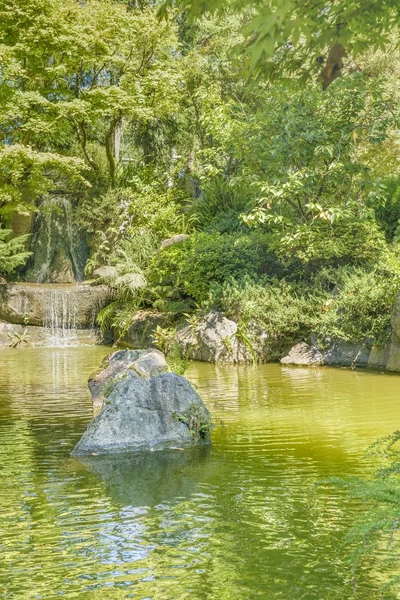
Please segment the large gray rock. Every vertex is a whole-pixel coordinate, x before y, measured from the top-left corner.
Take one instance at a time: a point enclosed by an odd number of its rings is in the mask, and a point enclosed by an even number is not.
[[[54,257],[52,268],[52,275],[51,282],[57,284],[68,284],[75,283],[75,277],[73,268],[73,264],[71,258],[67,254],[64,248],[62,247],[57,250],[57,251]]]
[[[392,343],[388,342],[377,346],[373,346],[368,360],[368,367],[375,369],[386,369],[389,359],[391,351]]]
[[[400,371],[400,294],[398,294],[391,318],[392,334],[391,345],[387,365],[387,370],[392,371]]]
[[[302,342],[298,343],[289,351],[288,355],[281,359],[281,364],[292,365],[312,365],[319,366],[323,365],[334,366],[361,367],[368,367],[371,355],[371,347],[367,342],[363,343],[349,342],[338,340],[332,341],[326,349],[319,347],[315,341],[312,345]],[[374,360],[379,361],[378,352],[377,351]]]
[[[333,342],[327,350],[323,352],[324,364],[334,366],[367,367],[371,352],[371,344],[338,340]]]
[[[165,313],[160,313],[153,311],[138,311],[132,320],[128,330],[122,339],[117,341],[124,346],[131,348],[143,348],[150,347],[155,345],[155,332],[158,327],[164,329],[173,327],[176,316]]]
[[[186,379],[173,373],[161,372],[165,367],[158,351],[121,351],[110,356],[95,380],[92,376],[90,386],[94,399],[98,399],[102,393],[107,402],[99,414],[95,416],[73,451],[73,455],[107,454],[152,449],[170,448],[176,446],[191,446],[197,443],[209,441],[210,416],[200,397]]]
[[[110,289],[106,286],[91,286],[83,284],[69,286],[44,284],[14,283],[16,284],[0,284],[0,319],[9,323],[26,325],[47,326],[62,326],[66,319],[70,319],[72,328],[89,328],[94,326],[96,315],[110,300]]]
[[[185,241],[189,239],[189,235],[185,234],[178,234],[170,238],[166,239],[162,242],[161,247],[162,249]]]
[[[106,357],[98,370],[91,375],[89,379],[89,388],[91,393],[93,405],[95,413],[99,412],[103,407],[116,384],[123,379],[130,369],[142,377],[151,377],[166,371],[168,368],[164,355],[156,349],[150,349],[148,350],[120,350]]]
[[[31,267],[26,275],[28,281],[40,283],[68,283],[84,280],[84,269],[90,254],[86,239],[86,233],[78,227],[76,219],[76,207],[78,203],[71,198],[60,194],[52,194],[43,200],[35,217],[32,227],[31,248],[33,255],[30,261]]]
[[[301,342],[297,344],[290,350],[288,355],[281,359],[281,364],[296,365],[312,365],[319,366],[324,364],[324,358],[321,352],[315,347],[311,346],[304,342]]]
[[[179,346],[183,355],[190,359],[214,363],[220,362],[225,363],[233,363],[250,362],[254,360],[254,355],[249,348],[242,342],[238,333],[238,327],[236,323],[226,318],[220,313],[216,311],[212,311],[196,323],[187,325],[177,332],[175,339]]]

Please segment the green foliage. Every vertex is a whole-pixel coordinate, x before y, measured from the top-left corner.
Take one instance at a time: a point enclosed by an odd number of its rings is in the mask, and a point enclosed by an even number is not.
[[[162,327],[158,325],[154,332],[153,337],[156,347],[166,355],[168,355],[171,350],[173,346],[173,342],[176,332],[176,328],[168,328]]]
[[[381,590],[382,598],[395,598],[398,594],[400,581],[398,575],[398,570],[400,554],[400,541],[398,535],[400,496],[400,487],[399,483],[400,465],[398,445],[400,438],[400,431],[395,431],[393,434],[380,439],[368,449],[366,456],[375,460],[378,466],[373,478],[331,479],[324,483],[332,484],[344,490],[350,497],[362,502],[364,508],[361,519],[356,522],[346,536],[346,542],[353,548],[352,563],[355,581],[364,568],[369,566],[373,560],[376,571],[385,574],[384,583]]]
[[[324,338],[337,338],[350,341],[362,341],[369,338],[379,345],[389,339],[391,334],[390,321],[397,294],[400,288],[400,269],[398,264],[394,266],[389,265],[376,267],[370,271],[359,269],[343,268],[328,278],[336,283],[335,293],[326,305],[315,330]],[[324,280],[324,274],[320,273],[320,280]]]
[[[172,343],[170,350],[166,356],[166,360],[170,371],[182,376],[186,373],[190,363],[190,361],[182,356],[180,348],[177,342]]]
[[[26,250],[26,244],[29,238],[28,235],[21,236],[9,239],[12,233],[11,230],[5,229],[0,229],[0,274],[7,275],[13,272],[18,267],[24,264],[32,253],[27,251]]]
[[[384,232],[385,232],[388,242],[399,241],[400,237],[398,234],[400,230],[400,181],[399,177],[393,177],[383,183],[384,187],[384,197],[382,202],[375,209],[375,216],[377,221]]]
[[[10,341],[9,342],[9,347],[14,348],[16,348],[25,344],[29,346],[30,340],[30,334],[29,336],[28,331],[26,328],[20,333],[17,332],[7,333],[7,335]]]
[[[205,441],[209,440],[210,436],[211,424],[209,416],[202,405],[193,403],[188,408],[185,412],[181,414],[176,413],[172,416],[178,421],[184,423],[188,427],[193,438],[194,443],[197,443],[202,440]]]
[[[289,342],[301,339],[307,339],[314,327],[322,308],[329,297],[328,293],[320,289],[312,289],[310,286],[291,284],[283,280],[262,281],[255,282],[248,278],[241,282],[227,281],[223,284],[216,284],[212,285],[208,302],[208,306],[215,306],[224,312],[227,316],[239,323],[255,325],[273,339]]]
[[[326,52],[327,48],[338,42],[342,43],[354,55],[369,48],[383,48],[390,43],[390,34],[397,26],[400,16],[400,9],[396,0],[384,0],[380,2],[371,2],[367,0],[339,0],[335,2],[312,0],[305,2],[301,0],[269,0],[265,2],[254,0],[245,0],[232,2],[228,0],[178,0],[177,4],[194,18],[206,12],[221,13],[234,11],[247,15],[243,29],[244,38],[241,47],[241,54],[249,57],[254,68],[273,77],[295,73],[297,78],[306,77],[318,68],[317,58]],[[162,15],[166,14],[168,7],[177,3],[170,0],[165,0],[160,11]]]
[[[268,259],[265,255],[265,245],[259,236],[237,236],[225,234],[213,234],[200,233],[192,236],[184,242],[170,246],[162,250],[155,256],[150,275],[151,291],[157,296],[163,298],[191,299],[198,304],[207,299],[211,283],[221,283],[227,279],[233,277],[239,280],[247,275],[256,276],[265,271],[268,266]]]
[[[383,234],[374,220],[368,219],[342,218],[331,224],[327,220],[318,219],[310,224],[297,225],[290,233],[277,235],[271,246],[279,259],[290,267],[293,276],[295,270],[299,275],[314,273],[326,266],[332,268],[347,265],[362,265],[375,264],[380,261],[384,261],[388,251]]]
[[[191,210],[196,217],[196,224],[199,229],[212,233],[233,233],[240,230],[244,231],[248,230],[240,216],[245,211],[250,200],[248,191],[241,190],[239,186],[231,187],[226,179],[218,176],[205,181],[202,187],[202,196],[193,203]]]
[[[289,282],[284,279],[261,280],[255,281],[248,278],[241,281],[228,280],[221,284],[211,284],[208,301],[204,304],[206,308],[216,307],[239,324],[243,324],[248,340],[252,342],[252,335],[247,328],[249,323],[259,331],[267,333],[272,339],[288,343],[309,339],[312,334],[317,335],[321,344],[328,340],[363,341],[367,339],[379,345],[387,341],[391,334],[390,321],[396,297],[400,288],[400,267],[395,259],[392,264],[388,263],[368,270],[354,267],[344,267],[337,269],[323,269],[316,275],[313,283],[298,281]]]

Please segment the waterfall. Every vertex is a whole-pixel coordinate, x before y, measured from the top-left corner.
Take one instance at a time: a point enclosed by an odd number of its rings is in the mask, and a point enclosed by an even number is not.
[[[56,347],[74,346],[78,344],[76,323],[77,315],[75,294],[73,290],[59,289],[52,289],[48,296],[48,303],[45,322],[45,327],[49,330],[48,340],[49,346]]]
[[[84,280],[84,267],[89,253],[84,232],[79,229],[74,221],[74,210],[71,200],[61,195],[53,195],[43,201],[36,223],[33,245],[34,254],[31,269],[28,273],[28,280],[37,283],[72,283]]]

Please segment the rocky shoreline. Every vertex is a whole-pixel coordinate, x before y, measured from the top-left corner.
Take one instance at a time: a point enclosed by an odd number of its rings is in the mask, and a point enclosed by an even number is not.
[[[280,339],[272,339],[255,325],[250,322],[245,331],[236,323],[214,310],[201,317],[182,323],[177,322],[175,316],[149,311],[141,311],[135,316],[129,329],[121,342],[127,348],[137,348],[154,345],[158,328],[171,331],[170,344],[176,344],[180,349],[182,356],[198,361],[233,364],[280,362],[285,365],[334,366],[370,368],[396,372],[400,372],[400,293],[393,309],[391,321],[391,332],[384,344],[374,345],[372,340],[353,341],[335,340],[320,340],[312,334],[309,339],[287,341]]]

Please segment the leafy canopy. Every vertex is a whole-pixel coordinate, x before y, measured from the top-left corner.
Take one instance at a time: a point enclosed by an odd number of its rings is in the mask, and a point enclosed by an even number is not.
[[[208,12],[217,14],[236,12],[246,16],[243,32],[245,41],[243,46],[245,54],[249,56],[253,65],[270,76],[290,72],[298,77],[307,76],[310,70],[318,68],[317,58],[336,43],[342,44],[349,53],[357,54],[370,48],[382,49],[390,42],[391,34],[398,26],[400,15],[400,4],[394,0],[287,0],[166,0],[161,9],[161,14],[166,14],[169,5],[176,5],[186,10],[194,18]]]

